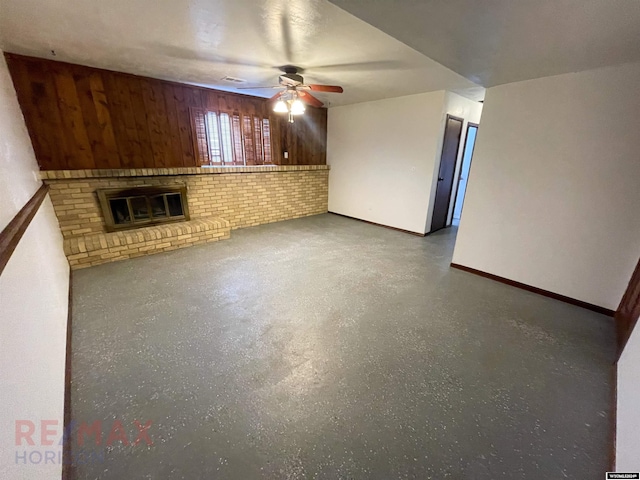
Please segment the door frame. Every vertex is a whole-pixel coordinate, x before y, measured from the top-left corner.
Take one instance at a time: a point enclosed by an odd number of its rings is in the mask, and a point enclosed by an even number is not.
[[[460,161],[460,166],[458,174],[458,178],[456,184],[456,191],[453,205],[452,210],[452,223],[453,221],[453,215],[455,214],[455,210],[457,202],[457,197],[459,189],[459,185],[462,173],[462,169],[465,155],[467,147],[468,134],[471,127],[475,127],[479,132],[479,124],[472,122],[467,122],[467,128],[465,134],[463,149],[462,155]],[[476,142],[475,140],[471,154],[470,163],[471,164],[473,157],[474,152],[477,139],[477,133],[476,136]],[[464,204],[464,196],[462,201]],[[465,197],[466,195],[466,188],[465,190]],[[468,178],[467,183],[468,185]]]

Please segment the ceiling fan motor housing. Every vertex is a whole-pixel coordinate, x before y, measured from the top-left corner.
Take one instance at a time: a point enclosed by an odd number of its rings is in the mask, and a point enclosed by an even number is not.
[[[292,73],[286,73],[279,76],[279,83],[283,85],[288,85],[295,86],[303,84],[304,80],[302,76],[298,74]]]

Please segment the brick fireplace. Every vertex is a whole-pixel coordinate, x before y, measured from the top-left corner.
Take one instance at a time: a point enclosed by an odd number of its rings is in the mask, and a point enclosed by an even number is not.
[[[41,171],[42,178],[50,187],[50,194],[64,239],[65,252],[73,269],[81,268],[228,238],[233,229],[328,212],[328,165],[299,166],[239,167],[234,168],[214,167],[190,168]],[[183,201],[183,215],[178,214],[176,198],[169,196],[179,192]],[[116,207],[116,214],[111,207],[112,202]]]

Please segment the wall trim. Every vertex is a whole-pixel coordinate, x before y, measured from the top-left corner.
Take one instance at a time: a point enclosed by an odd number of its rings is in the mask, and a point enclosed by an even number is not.
[[[325,170],[330,170],[330,166],[326,165],[266,165],[262,166],[234,166],[220,167],[213,166],[191,167],[159,168],[124,169],[95,169],[73,170],[40,170],[40,178],[43,180],[70,180],[90,178],[109,178],[132,177],[167,176],[194,175],[223,174],[258,173],[285,172],[291,172]]]
[[[20,240],[34,217],[47,194],[50,186],[42,184],[31,198],[0,233],[0,274],[1,274],[12,255]]]
[[[611,376],[612,378],[611,395],[612,400],[610,413],[612,418],[610,420],[611,424],[610,442],[611,448],[609,455],[609,472],[616,472],[616,452],[617,420],[617,388],[618,366],[617,360],[612,366],[612,371]]]
[[[63,441],[62,449],[63,453],[62,480],[72,480],[74,477],[71,453],[72,437],[72,432],[68,430],[71,423],[71,400],[72,364],[72,289],[73,272],[70,268],[69,274],[68,307],[65,364],[64,404],[63,411],[63,430],[66,436]]]
[[[411,231],[373,222],[358,218],[330,211],[327,212],[327,213],[355,220],[377,226],[386,228],[420,237],[424,237],[427,235],[424,233],[420,233]]]
[[[496,281],[547,297],[596,312],[607,316],[614,317],[615,311],[579,300],[529,285],[469,267],[451,262],[450,267],[478,275]]]

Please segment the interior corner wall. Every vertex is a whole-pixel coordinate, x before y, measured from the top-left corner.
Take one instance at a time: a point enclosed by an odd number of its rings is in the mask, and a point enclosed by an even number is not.
[[[497,86],[487,90],[484,106],[453,262],[613,310],[617,308],[640,255],[640,136],[637,131],[640,120],[640,63],[636,63]]]
[[[616,461],[615,470],[622,472],[640,472],[640,438],[637,433],[640,429],[640,409],[638,409],[638,398],[640,398],[640,328],[636,328],[632,334],[618,363],[617,379],[618,383],[617,387],[616,444]]]
[[[424,234],[430,199],[430,189],[433,182],[434,168],[439,156],[443,126],[443,107],[445,91],[434,92],[330,108],[328,118],[327,162],[331,167],[329,178],[329,211],[372,222],[417,233]]]
[[[479,102],[468,99],[452,92],[446,92],[445,99],[445,113],[464,119],[454,175],[454,183],[451,195],[448,215],[446,224],[450,225],[452,221],[454,211],[454,207],[459,185],[458,181],[460,173],[466,140],[467,130],[469,122],[479,124],[481,119],[483,104]],[[435,199],[435,189],[437,185],[432,186],[432,194],[431,205]],[[431,218],[428,218],[427,226],[431,225]]]
[[[40,437],[40,422],[47,419],[58,423],[47,427],[61,435],[63,420],[65,364],[69,269],[62,247],[62,238],[50,200],[46,198],[27,229],[0,276],[0,387],[2,402],[0,416],[0,477],[14,480],[25,479],[48,480],[61,478],[62,465],[59,459],[59,435],[54,436],[53,446],[42,445]],[[36,161],[5,61],[0,52],[0,164],[0,230],[4,229],[41,185]],[[33,446],[15,444],[16,420],[32,421],[36,427]],[[55,452],[55,460],[44,463],[45,451]]]

